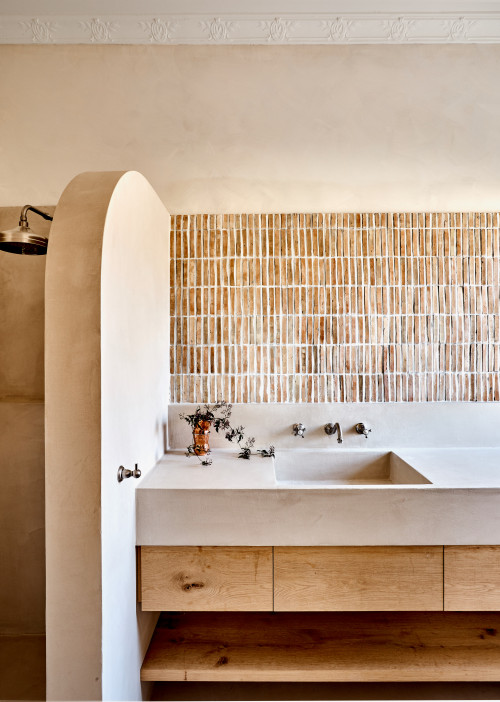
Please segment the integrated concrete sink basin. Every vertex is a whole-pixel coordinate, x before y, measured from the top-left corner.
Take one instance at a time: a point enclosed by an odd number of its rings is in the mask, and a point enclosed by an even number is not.
[[[285,487],[316,488],[352,486],[375,486],[429,484],[430,482],[427,478],[394,453],[381,450],[349,449],[296,449],[276,451],[275,464],[275,473],[277,485]]]

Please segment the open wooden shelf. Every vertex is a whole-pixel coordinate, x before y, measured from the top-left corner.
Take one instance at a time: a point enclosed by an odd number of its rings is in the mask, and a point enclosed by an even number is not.
[[[500,612],[436,612],[276,613],[192,612],[162,615],[142,666],[141,677],[143,681],[265,681],[340,682],[436,681],[499,681],[500,672]]]

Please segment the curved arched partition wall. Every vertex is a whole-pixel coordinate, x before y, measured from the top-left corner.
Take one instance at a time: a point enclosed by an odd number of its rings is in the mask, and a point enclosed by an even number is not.
[[[117,483],[117,469],[121,464],[130,469],[137,462],[144,476],[164,451],[168,394],[169,242],[170,216],[149,183],[137,172],[82,173],[67,186],[58,204],[51,231],[46,272],[46,413],[47,675],[47,699],[142,699],[138,672],[156,619],[137,611],[135,597],[135,479]]]

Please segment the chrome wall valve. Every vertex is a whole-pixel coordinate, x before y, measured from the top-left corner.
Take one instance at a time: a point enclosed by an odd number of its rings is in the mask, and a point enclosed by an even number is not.
[[[355,425],[355,429],[358,434],[363,435],[367,440],[368,436],[368,432],[369,434],[372,430],[367,428],[364,423],[358,423]]]
[[[138,465],[136,462],[134,470],[127,469],[123,466],[119,467],[117,475],[117,479],[119,483],[128,478],[133,477],[137,479],[141,477],[141,471],[138,467]]]
[[[293,433],[295,436],[299,436],[304,439],[306,428],[302,423],[297,423],[293,425]]]

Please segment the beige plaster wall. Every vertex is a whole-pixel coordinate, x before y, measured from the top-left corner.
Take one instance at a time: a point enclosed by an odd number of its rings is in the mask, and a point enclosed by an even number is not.
[[[451,45],[239,47],[235,46],[0,46],[0,91],[4,99],[1,128],[3,162],[9,165],[0,190],[0,205],[26,199],[55,202],[68,180],[82,170],[137,169],[145,174],[171,212],[408,211],[423,210],[498,210],[500,186],[500,149],[498,72],[500,45]],[[22,85],[36,109],[26,109],[26,101],[16,98]]]
[[[44,285],[46,256],[21,256],[0,251],[0,401],[21,399],[26,400],[43,401],[44,393]],[[29,203],[35,205],[26,199],[26,193],[20,193],[17,207],[0,207],[0,231],[17,227],[22,206]],[[37,233],[48,236],[51,223],[33,213],[28,213],[28,220],[31,228]],[[54,208],[41,205],[43,211],[54,213]]]
[[[44,292],[45,256],[20,256],[0,251],[0,460],[1,478],[0,503],[0,634],[39,634],[45,632],[44,484]],[[27,202],[21,196],[17,207],[0,207],[0,230],[17,227],[21,206]],[[30,215],[29,220],[34,232],[47,234],[50,223],[35,215]],[[55,208],[41,207],[52,213]]]
[[[47,696],[49,700],[101,699],[101,594],[101,533],[100,444],[101,440],[100,385],[100,293],[102,234],[108,203],[121,173],[107,173],[79,183],[72,180],[61,195],[52,226],[50,244],[47,255],[45,297],[46,308],[45,329],[45,433],[46,559]]]
[[[0,635],[44,634],[45,630],[44,480],[44,405],[40,402],[0,402],[0,465],[1,469],[0,516]],[[3,663],[0,659],[0,678]]]

